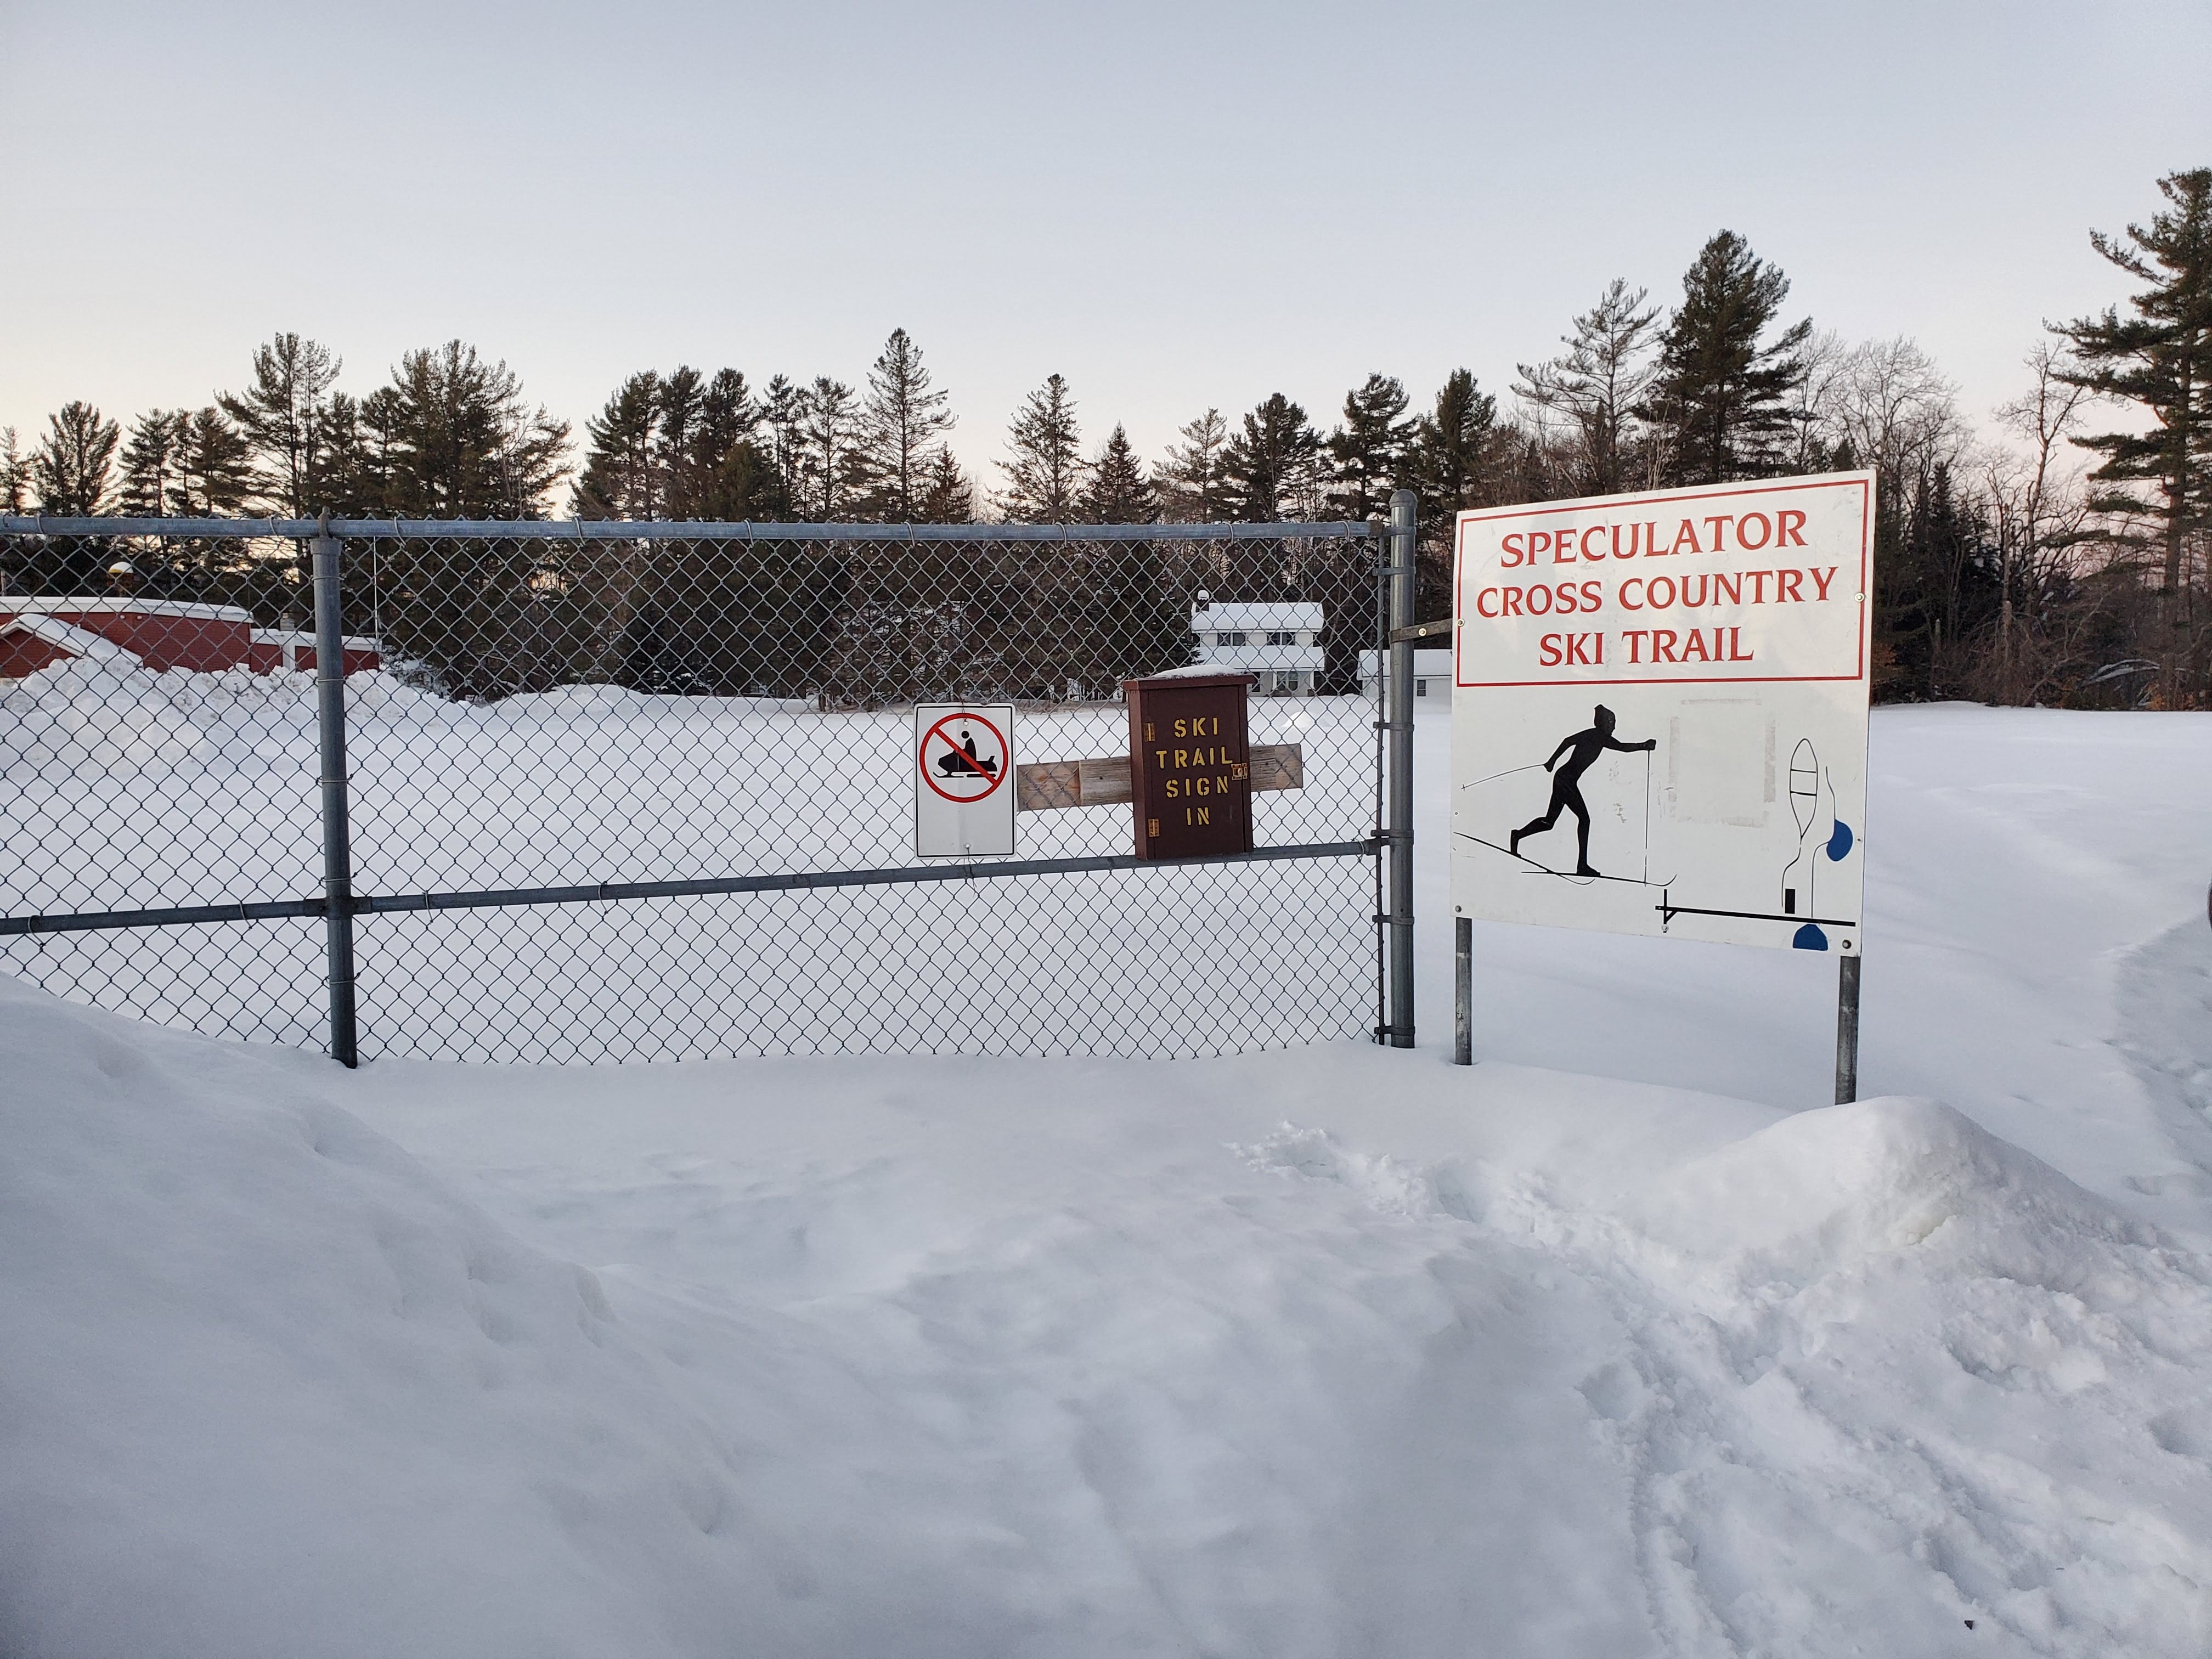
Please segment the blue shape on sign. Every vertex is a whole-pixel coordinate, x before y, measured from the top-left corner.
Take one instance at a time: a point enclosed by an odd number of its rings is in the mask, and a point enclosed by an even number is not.
[[[1846,823],[1838,818],[1835,821],[1832,833],[1826,846],[1826,855],[1832,861],[1839,861],[1850,853],[1854,842],[1853,832]]]
[[[1816,925],[1808,922],[1802,926],[1794,936],[1792,942],[1794,948],[1826,952],[1828,948],[1828,941],[1823,930]]]

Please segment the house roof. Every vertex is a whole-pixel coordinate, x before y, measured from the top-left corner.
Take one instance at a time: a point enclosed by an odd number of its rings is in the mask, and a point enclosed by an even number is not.
[[[45,614],[33,612],[0,617],[0,634],[24,633],[72,656],[121,667],[143,667],[143,660],[136,654],[92,632]]]
[[[251,625],[252,615],[242,608],[149,597],[79,596],[63,597],[0,595],[0,614],[89,615],[94,614],[124,614],[214,620]]]

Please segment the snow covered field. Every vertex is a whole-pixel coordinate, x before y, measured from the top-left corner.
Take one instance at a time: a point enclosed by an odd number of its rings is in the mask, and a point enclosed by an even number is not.
[[[1422,1049],[1410,1054],[1349,1043],[1212,1061],[772,1058],[590,1071],[384,1060],[349,1076],[311,1055],[139,1026],[0,979],[0,1650],[11,1655],[2203,1655],[2212,1641],[2212,719],[1943,708],[1881,710],[1874,736],[1863,1104],[1827,1108],[1833,958],[1496,927],[1478,930],[1478,1067],[1449,1068],[1442,722],[1422,721]]]
[[[813,1052],[1209,1054],[1365,1033],[1374,1024],[1373,860],[1351,857],[1316,862],[1042,877],[1023,888],[915,885],[720,898],[363,915],[356,923],[362,1054],[561,1061]],[[348,681],[354,889],[378,895],[699,879],[914,865],[910,713],[820,712],[804,702],[652,696],[599,685],[479,704],[447,701],[374,672]],[[11,915],[297,898],[319,892],[322,854],[312,677],[146,671],[72,662],[0,687],[0,831],[32,854],[0,865],[0,911]],[[172,930],[48,934],[0,939],[0,964],[47,989],[155,1021],[251,1039],[319,1046],[325,1038],[322,924],[288,918]],[[1255,836],[1262,845],[1358,842],[1375,825],[1373,705],[1359,698],[1255,698],[1251,741],[1300,745],[1305,787],[1255,798]],[[1026,762],[1126,753],[1127,714],[1118,704],[1021,710],[1017,747]],[[1127,806],[1022,813],[1019,856],[1031,860],[1128,854]],[[994,1021],[987,1011],[1025,1005],[1050,1014]],[[899,963],[892,994],[874,964]]]

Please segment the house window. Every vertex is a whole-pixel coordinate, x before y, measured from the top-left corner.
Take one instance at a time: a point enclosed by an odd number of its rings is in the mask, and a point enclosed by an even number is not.
[[[1299,675],[1294,672],[1279,673],[1276,678],[1276,689],[1281,692],[1296,692],[1299,688]]]
[[[1416,678],[1416,696],[1426,696],[1429,693],[1429,681],[1425,678]]]
[[[1224,631],[1217,634],[1217,644],[1224,647],[1242,647],[1247,643],[1247,634],[1243,631]]]
[[[1270,646],[1295,646],[1300,643],[1296,631],[1278,631],[1267,632],[1265,642]]]

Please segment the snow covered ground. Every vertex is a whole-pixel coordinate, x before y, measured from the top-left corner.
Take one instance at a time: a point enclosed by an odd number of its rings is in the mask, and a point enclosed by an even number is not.
[[[821,1052],[1194,1054],[1365,1034],[1374,1025],[1374,862],[1357,857],[1249,867],[1216,866],[1032,878],[1022,887],[915,884],[723,898],[369,915],[356,921],[362,1054],[556,1062]],[[372,672],[347,682],[354,889],[382,896],[908,866],[914,857],[911,712],[822,712],[803,701],[663,697],[589,684],[484,704],[454,702]],[[33,855],[0,862],[0,911],[11,915],[295,898],[319,893],[322,850],[312,676],[147,672],[87,660],[0,684],[0,838]],[[187,1029],[309,1046],[324,1041],[324,942],[319,921],[288,918],[184,929],[52,933],[0,939],[0,967],[61,994]],[[1252,741],[1300,746],[1304,785],[1255,797],[1255,835],[1262,845],[1361,842],[1376,823],[1374,707],[1359,697],[1259,697],[1252,704]],[[1022,708],[1016,744],[1025,762],[1125,753],[1127,714],[1119,704]],[[1127,806],[1022,813],[1020,857],[1127,855]],[[988,1011],[1026,1000],[1049,1016],[994,1021]],[[895,995],[872,969],[886,957],[902,963]]]
[[[383,1061],[349,1075],[309,1054],[147,1028],[0,981],[0,1648],[11,1655],[2203,1655],[2212,1640],[2212,719],[1942,708],[1882,710],[1875,723],[1863,1103],[1827,1108],[1833,959],[1499,927],[1478,930],[1479,1067],[1446,1066],[1449,933],[1443,890],[1443,723],[1423,721],[1422,1050],[1347,1044],[1213,1061],[753,1059],[599,1071]]]

